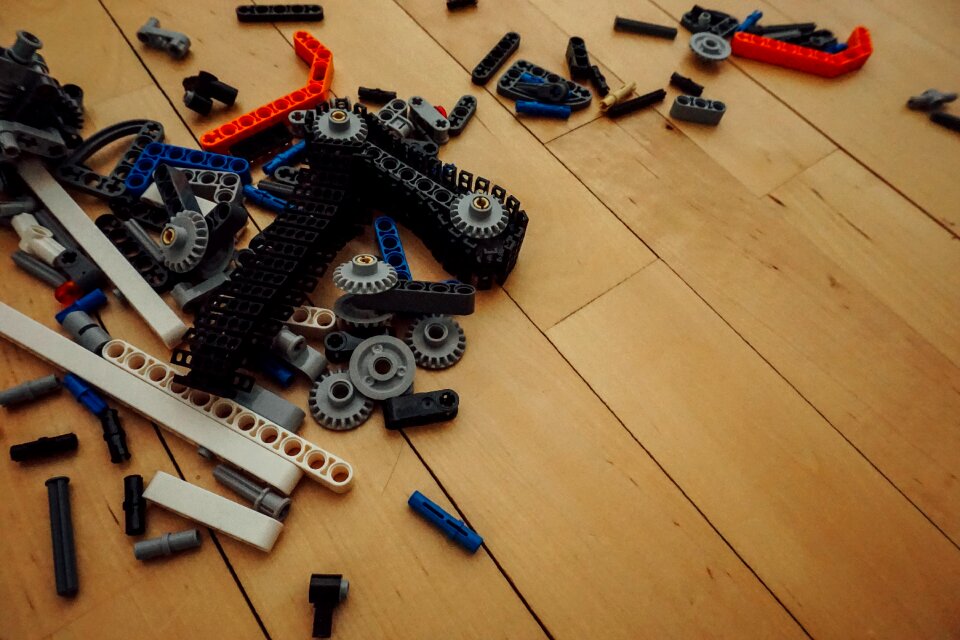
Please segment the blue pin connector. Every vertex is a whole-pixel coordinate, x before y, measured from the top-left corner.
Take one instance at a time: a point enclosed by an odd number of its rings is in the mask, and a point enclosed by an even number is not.
[[[75,311],[83,311],[91,315],[97,310],[107,304],[107,298],[101,289],[95,289],[59,312],[55,317],[58,322],[62,324],[67,315]]]
[[[245,198],[264,208],[268,209],[277,213],[283,212],[286,206],[286,201],[277,197],[270,193],[250,185],[243,186],[243,193]]]
[[[527,72],[522,72],[518,82],[525,82],[541,84],[546,82],[545,78],[531,74]]]
[[[482,537],[445,511],[418,491],[414,491],[407,502],[409,506],[428,521],[441,530],[452,540],[472,553],[476,552],[483,542]]]
[[[398,229],[394,220],[388,216],[380,216],[374,220],[374,230],[383,261],[394,267],[397,273],[399,280],[408,281],[412,280],[412,276],[400,238]]]
[[[289,387],[295,377],[295,372],[282,361],[271,354],[264,354],[258,363],[260,370],[273,379],[284,388]]]
[[[516,113],[521,114],[543,116],[561,119],[568,119],[571,113],[571,107],[564,105],[554,105],[531,101],[524,101],[520,100],[516,102]]]
[[[306,150],[306,141],[300,141],[287,149],[279,153],[263,165],[262,169],[265,174],[272,177],[276,169],[282,166],[292,166],[299,163]]]
[[[74,396],[77,401],[93,414],[99,417],[108,410],[108,406],[105,402],[92,388],[86,381],[71,373],[67,373],[62,380],[62,385]]]
[[[838,42],[825,48],[824,51],[825,53],[832,54],[840,53],[848,48],[848,43],[840,43]]]
[[[740,32],[748,30],[757,24],[764,14],[759,10],[755,10],[749,14],[737,28],[736,31]]]

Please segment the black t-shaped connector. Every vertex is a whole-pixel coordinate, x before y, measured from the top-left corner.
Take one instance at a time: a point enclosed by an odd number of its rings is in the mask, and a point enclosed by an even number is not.
[[[339,574],[311,574],[308,596],[308,600],[314,607],[314,616],[312,638],[330,638],[332,633],[332,616],[334,608],[347,597],[350,583]]]

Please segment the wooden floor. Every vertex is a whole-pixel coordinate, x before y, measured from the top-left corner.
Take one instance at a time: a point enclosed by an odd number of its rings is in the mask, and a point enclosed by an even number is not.
[[[759,3],[767,23],[813,20],[843,36],[860,23],[871,29],[877,53],[859,73],[829,81],[733,57],[711,72],[692,63],[685,31],[673,42],[612,32],[615,14],[674,25],[690,0],[480,0],[480,9],[448,14],[442,0],[325,0],[326,21],[307,28],[335,53],[334,94],[354,97],[358,85],[382,87],[450,106],[465,92],[478,97],[478,115],[461,136],[442,149],[442,158],[506,186],[521,199],[532,220],[519,264],[504,289],[481,293],[476,314],[463,319],[469,346],[461,364],[443,373],[418,372],[417,388],[455,387],[464,404],[455,423],[400,433],[383,430],[379,416],[355,432],[330,433],[307,420],[302,434],[351,461],[358,473],[354,491],[342,496],[302,482],[278,546],[268,555],[221,536],[190,555],[148,565],[135,561],[121,523],[122,475],[166,470],[217,492],[208,461],[132,413],[122,412],[134,458],[122,467],[109,464],[97,423],[65,393],[26,409],[0,412],[0,446],[74,429],[83,441],[77,456],[30,466],[0,463],[0,638],[306,638],[310,633],[309,573],[342,573],[352,581],[349,599],[336,611],[334,637],[342,639],[539,638],[959,638],[960,620],[960,137],[904,107],[906,98],[930,87],[960,90],[960,9],[955,1],[770,0]],[[9,0],[0,11],[0,38],[8,44],[17,28],[38,34],[54,77],[84,87],[89,133],[120,120],[147,116],[164,122],[168,142],[191,146],[211,126],[302,85],[306,68],[294,55],[290,37],[299,26],[239,25],[225,0]],[[673,93],[657,108],[611,122],[594,105],[565,122],[516,118],[510,102],[470,82],[469,70],[508,29],[523,35],[519,56],[563,73],[567,37],[580,34],[613,87],[634,79],[642,93],[665,85],[672,71],[695,77],[730,108],[719,128],[668,120]],[[82,592],[71,602],[54,595],[44,479],[71,476]],[[465,554],[412,514],[405,501],[415,488],[458,514],[486,539],[477,555]],[[234,110],[204,119],[182,107],[181,78],[205,68],[241,90]],[[50,291],[4,262],[0,298],[53,328],[57,305]],[[135,31],[150,16],[192,37],[192,54],[180,63],[137,43]],[[114,303],[101,316],[109,331],[163,358],[168,355],[135,314]],[[51,368],[2,342],[0,388],[44,374]],[[404,234],[415,275],[444,276],[411,234]],[[185,528],[186,522],[154,508],[149,533]],[[716,7],[744,17],[758,0],[726,0]],[[8,256],[17,242],[10,231],[0,233],[0,252]],[[324,283],[315,300],[330,305],[335,291]],[[299,384],[288,396],[304,406],[308,386]],[[367,235],[343,253],[373,247]],[[81,200],[92,215],[105,211],[96,201]]]

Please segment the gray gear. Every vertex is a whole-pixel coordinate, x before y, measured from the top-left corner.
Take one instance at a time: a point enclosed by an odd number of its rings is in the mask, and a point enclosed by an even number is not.
[[[349,328],[358,328],[362,329],[384,327],[389,326],[393,317],[392,313],[357,308],[352,302],[353,294],[345,294],[336,300],[334,304],[334,314],[343,326]]]
[[[161,241],[160,245],[165,265],[172,271],[179,273],[185,273],[196,267],[204,257],[209,243],[209,227],[203,215],[198,212],[184,210],[172,217],[161,232]]]
[[[312,132],[315,140],[320,142],[339,141],[361,143],[367,138],[368,124],[359,116],[346,109],[338,108],[332,108],[313,119]]]
[[[396,285],[398,278],[396,271],[393,266],[381,261],[371,254],[361,254],[356,256],[351,260],[338,266],[333,273],[333,281],[336,286],[347,293],[358,294],[371,294],[380,293],[389,289]]]
[[[346,371],[326,372],[312,386],[309,397],[309,408],[315,420],[324,428],[337,431],[353,429],[364,423],[371,416],[374,405],[373,401],[357,391]]]
[[[478,191],[464,194],[451,203],[451,220],[455,227],[471,238],[487,238],[499,235],[506,227],[508,223],[508,213],[499,200],[487,193]]]
[[[710,62],[722,61],[729,57],[732,51],[731,46],[723,37],[709,32],[702,32],[693,35],[690,40],[689,46],[700,59]]]
[[[402,341],[390,335],[381,335],[366,339],[357,347],[350,359],[349,368],[350,379],[358,391],[364,395],[375,400],[382,400],[402,395],[412,387],[416,366],[414,355],[408,346]]]
[[[438,314],[423,316],[410,325],[405,336],[404,341],[410,348],[418,365],[428,369],[444,369],[454,365],[462,358],[466,345],[466,339],[462,328],[452,317]]]

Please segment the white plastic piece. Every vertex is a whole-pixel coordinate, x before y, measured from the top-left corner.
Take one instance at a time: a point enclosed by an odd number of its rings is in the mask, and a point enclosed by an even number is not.
[[[11,224],[13,228],[20,237],[19,249],[43,261],[48,265],[53,266],[55,258],[65,251],[65,247],[55,240],[51,231],[40,224],[31,213],[21,213],[11,218]]]
[[[169,348],[176,345],[187,331],[187,326],[140,275],[61,186],[56,182],[41,162],[35,158],[23,158],[18,165],[18,172],[37,197],[100,268],[106,276],[122,293],[128,302]]]
[[[10,307],[0,301],[0,335],[45,360],[77,375],[116,400],[190,442],[208,449],[216,455],[287,494],[291,492],[303,474],[298,466],[258,446],[247,438],[221,427],[219,423],[193,410],[134,375],[118,375],[116,366]]]
[[[231,431],[248,439],[286,462],[295,464],[310,478],[337,493],[344,493],[352,487],[354,472],[352,466],[345,460],[325,450],[242,406],[233,400],[217,396],[200,390],[188,388],[173,381],[173,377],[178,372],[175,368],[152,357],[123,340],[115,339],[103,346],[102,354],[103,359],[122,369],[133,373],[156,388],[217,422]]]
[[[163,207],[164,203],[159,193],[159,190],[155,182],[151,182],[140,198],[143,201],[147,202],[156,206]],[[207,199],[195,195],[200,211],[200,213],[205,216],[213,209],[217,206],[217,203]]]
[[[310,338],[322,339],[336,327],[336,316],[332,310],[310,306],[301,306],[295,308],[289,319],[285,320],[285,325],[292,331],[300,335]]]
[[[151,502],[186,518],[214,529],[266,552],[271,550],[283,528],[283,523],[221,496],[182,480],[162,471],[158,471],[143,492],[143,497]]]

